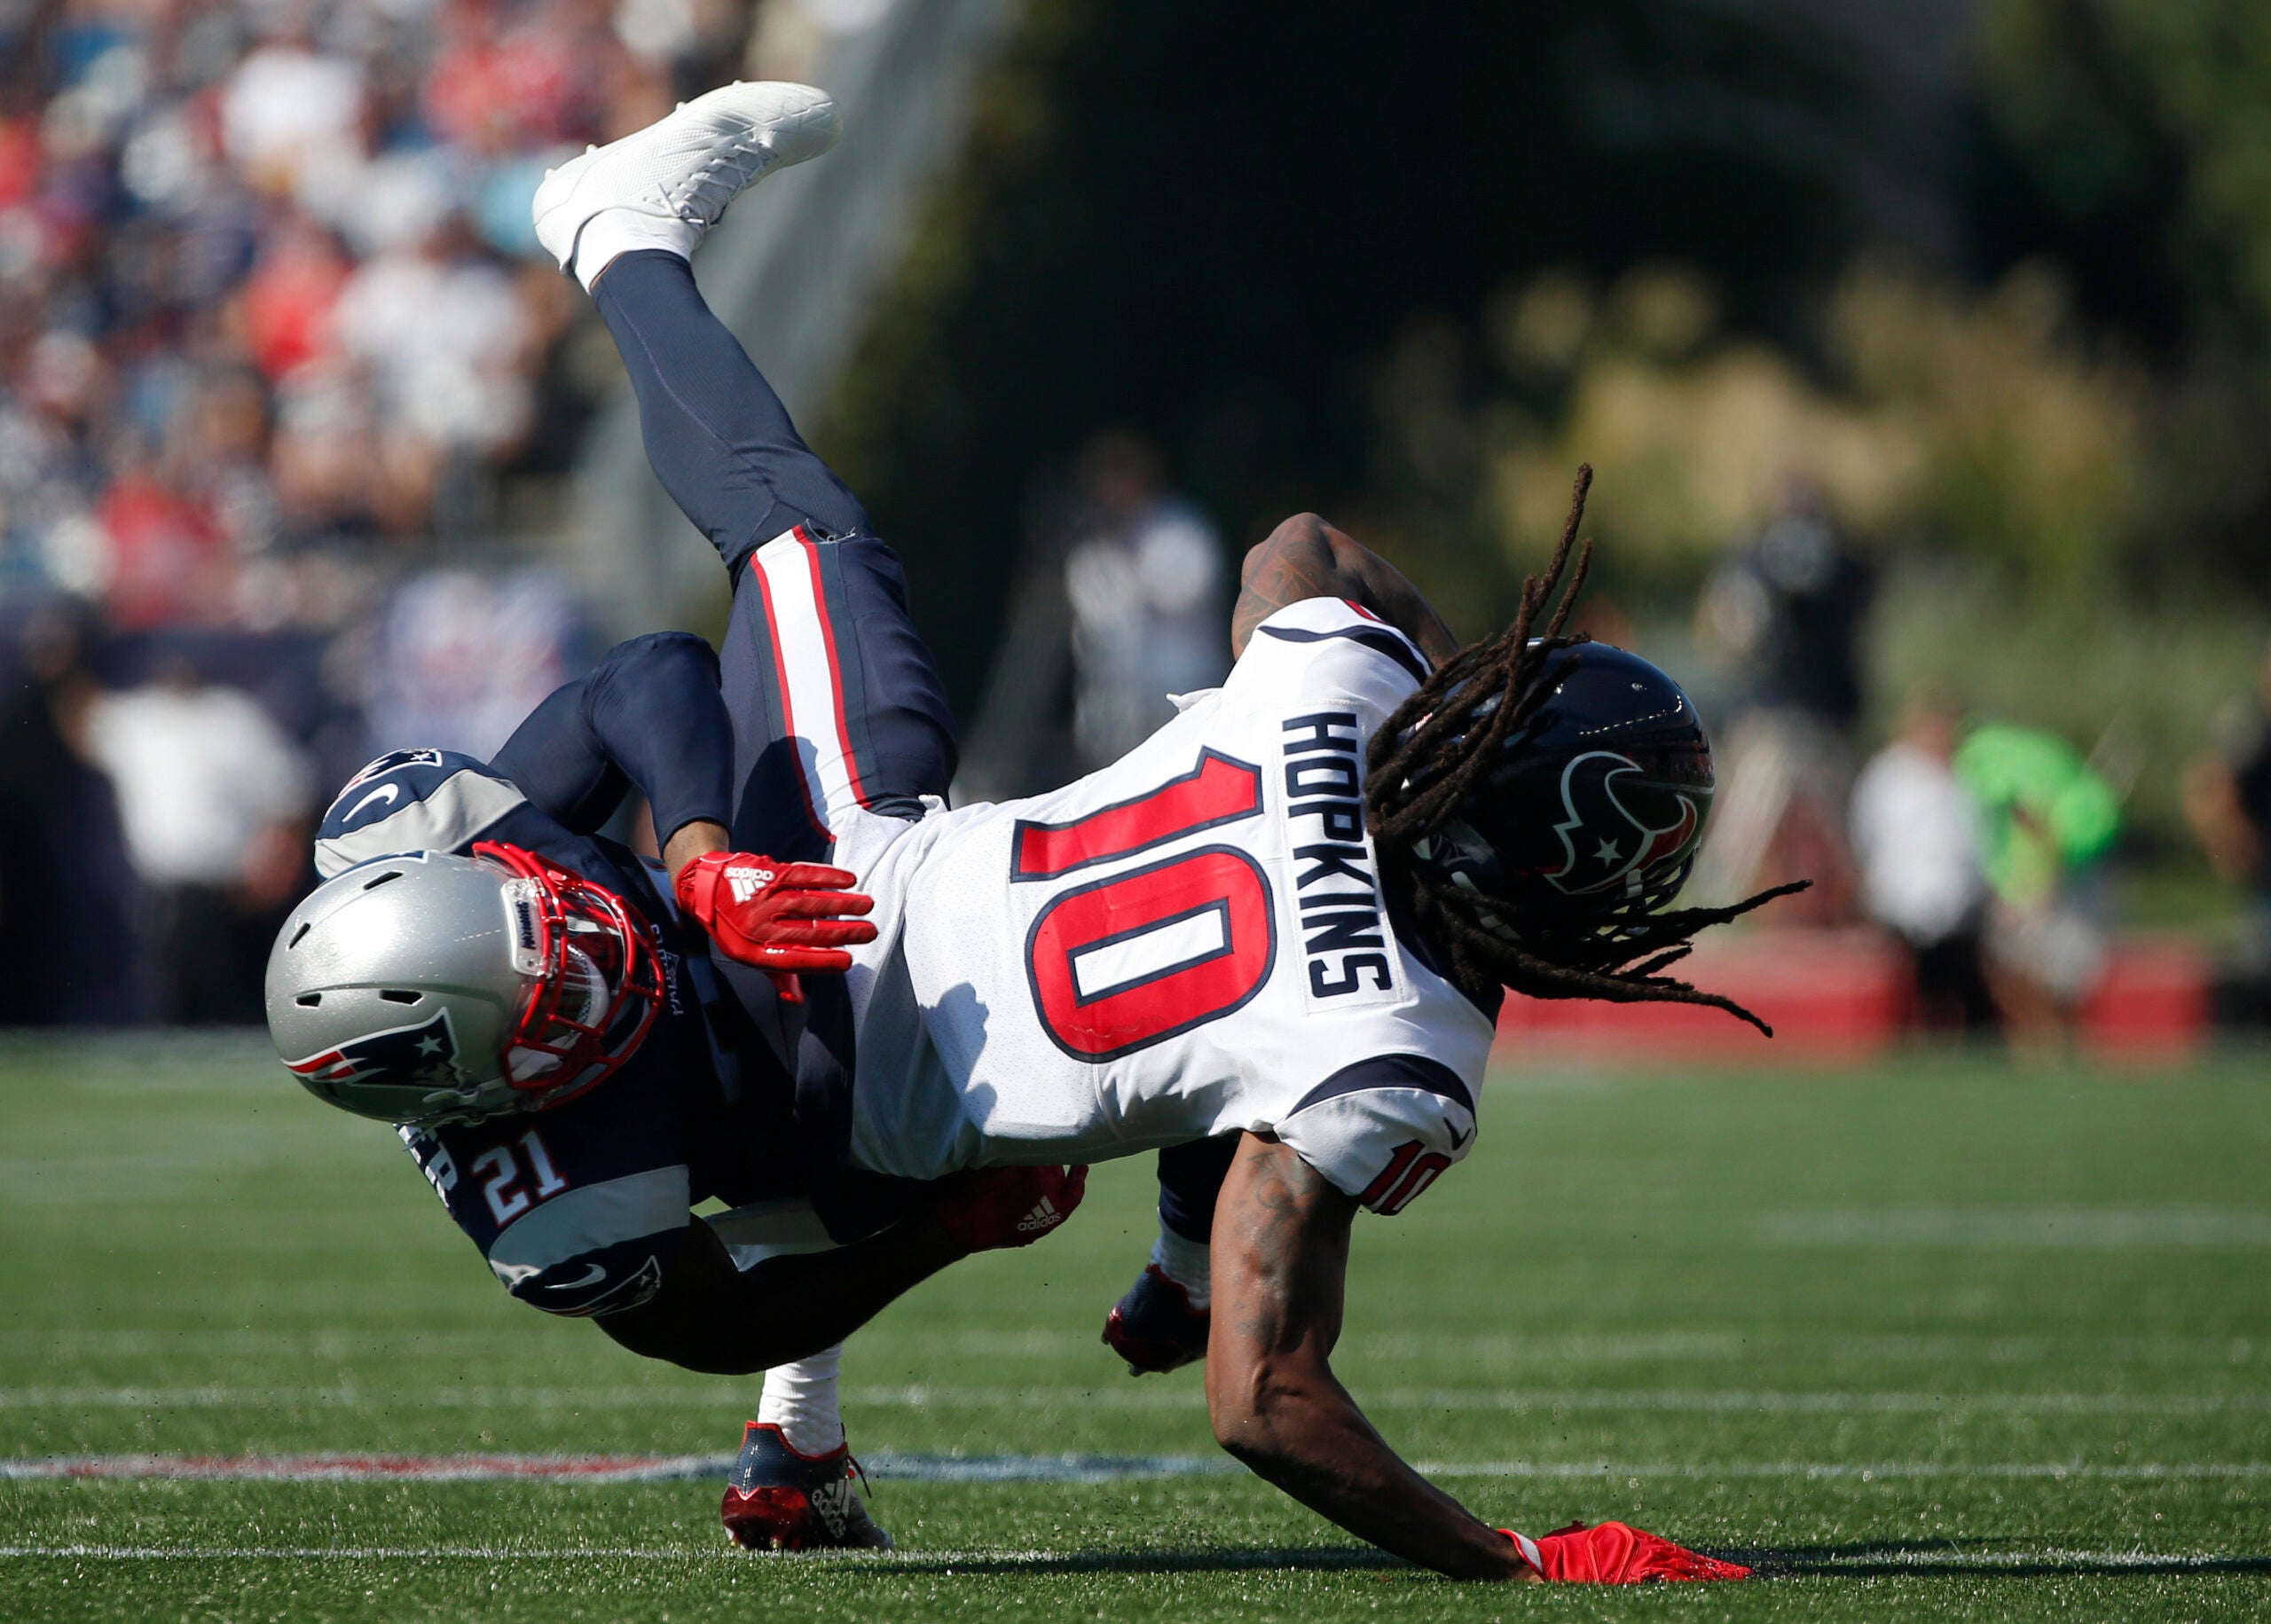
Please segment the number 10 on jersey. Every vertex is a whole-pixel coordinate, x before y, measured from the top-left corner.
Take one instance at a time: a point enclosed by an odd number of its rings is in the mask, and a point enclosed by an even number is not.
[[[1058,1046],[1079,1059],[1107,1060],[1146,1047],[1232,1013],[1258,993],[1274,967],[1277,942],[1271,890],[1260,864],[1233,846],[1214,844],[1064,890],[1043,905],[1026,938],[1026,969],[1041,1024]],[[1192,771],[1138,796],[1060,825],[1020,821],[1013,832],[1012,880],[1020,883],[1052,881],[1208,829],[1258,816],[1262,806],[1260,769],[1208,749]]]

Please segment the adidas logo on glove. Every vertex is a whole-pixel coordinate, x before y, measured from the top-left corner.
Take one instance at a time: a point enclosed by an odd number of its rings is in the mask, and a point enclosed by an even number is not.
[[[1048,1196],[1043,1196],[1038,1204],[1018,1221],[1015,1228],[1020,1233],[1035,1233],[1051,1228],[1063,1220],[1063,1216]]]
[[[776,876],[774,869],[743,866],[728,866],[723,873],[729,884],[734,899],[737,904],[748,902],[763,888],[771,884]]]

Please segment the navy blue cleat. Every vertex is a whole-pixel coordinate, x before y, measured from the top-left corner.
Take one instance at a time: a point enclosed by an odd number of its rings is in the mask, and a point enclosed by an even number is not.
[[[1165,1275],[1156,1264],[1150,1264],[1108,1315],[1101,1339],[1127,1362],[1131,1375],[1167,1372],[1205,1359],[1211,1318],[1206,1311],[1193,1307],[1185,1288]]]
[[[748,1422],[742,1447],[721,1505],[721,1517],[729,1538],[742,1548],[757,1550],[889,1549],[891,1536],[870,1520],[853,1487],[854,1466],[845,1444],[819,1457],[800,1454],[788,1443],[777,1424]]]

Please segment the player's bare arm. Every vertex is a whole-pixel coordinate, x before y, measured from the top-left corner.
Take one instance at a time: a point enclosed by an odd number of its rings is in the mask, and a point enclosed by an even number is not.
[[[1212,1245],[1214,1307],[1206,1363],[1206,1395],[1215,1435],[1223,1447],[1258,1474],[1347,1530],[1393,1553],[1459,1579],[1535,1579],[1513,1541],[1479,1520],[1400,1459],[1333,1375],[1329,1358],[1341,1327],[1348,1246],[1357,1201],[1335,1189],[1283,1144],[1245,1134],[1217,1207]]]
[[[1417,588],[1389,563],[1314,514],[1301,514],[1282,522],[1267,539],[1248,551],[1242,568],[1240,593],[1233,608],[1231,639],[1234,656],[1242,655],[1258,624],[1270,615],[1292,604],[1318,597],[1341,598],[1358,604],[1413,639],[1431,661],[1439,665],[1458,652],[1460,642]]]
[[[664,845],[663,857],[666,868],[674,882],[688,864],[704,855],[730,851],[732,848],[729,834],[724,825],[705,820],[696,820],[680,828]]]

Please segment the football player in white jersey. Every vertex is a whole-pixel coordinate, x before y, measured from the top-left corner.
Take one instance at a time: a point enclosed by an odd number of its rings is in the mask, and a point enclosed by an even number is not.
[[[735,587],[720,685],[735,734],[731,831],[677,874],[681,912],[711,933],[729,875],[806,861],[850,871],[873,901],[874,939],[848,945],[849,968],[783,999],[758,969],[719,964],[777,1058],[808,1218],[832,1244],[887,1250],[946,1176],[1161,1151],[1167,1227],[1145,1279],[1175,1284],[1183,1321],[1154,1337],[1124,1300],[1113,1344],[1138,1367],[1173,1363],[1202,1326],[1209,1410],[1221,1443],[1259,1474],[1353,1533],[1450,1575],[1503,1579],[1741,1578],[1747,1572],[1615,1523],[1529,1538],[1484,1523],[1409,1468],[1366,1420],[1330,1369],[1356,1212],[1398,1212],[1469,1150],[1500,992],[1730,1004],[1663,975],[1695,930],[1741,910],[1663,911],[1691,864],[1711,788],[1709,748],[1684,694],[1646,661],[1562,635],[1583,561],[1555,604],[1582,514],[1584,475],[1556,559],[1505,634],[1465,648],[1397,571],[1313,515],[1289,520],[1249,556],[1233,626],[1234,671],[1122,760],[1059,791],[1016,803],[947,809],[954,735],[939,681],[908,616],[902,575],[850,491],[804,446],[774,395],[694,287],[688,256],[738,190],[833,141],[833,106],[804,86],[735,85],[551,173],[535,200],[538,235],[598,302],[629,369],[656,473],[723,556]],[[798,1353],[798,1295],[698,1219],[649,1295],[594,1322],[630,1349],[706,1370],[751,1369]],[[825,1338],[880,1307],[908,1278],[884,1268],[836,1291]]]
[[[1586,474],[1553,564],[1505,634],[1466,649],[1395,569],[1311,515],[1287,522],[1247,560],[1230,677],[1119,762],[1051,795],[947,811],[954,742],[936,677],[908,617],[901,576],[853,497],[804,446],[768,387],[695,293],[687,258],[736,189],[769,168],[822,151],[833,110],[795,87],[732,86],[551,175],[536,200],[538,235],[596,298],[630,370],[657,475],[720,552],[736,584],[722,689],[737,724],[735,843],[781,859],[826,861],[858,875],[876,930],[840,982],[816,983],[789,1052],[816,1210],[832,1234],[865,1234],[897,1207],[891,1195],[970,1167],[1065,1164],[1196,1144],[1231,1149],[1219,1189],[1173,1192],[1214,1208],[1206,1243],[1208,1401],[1221,1441],[1255,1470],[1353,1532],[1449,1573],[1506,1576],[1575,1571],[1608,1547],[1586,1534],[1510,1541],[1405,1467],[1366,1422],[1329,1368],[1355,1212],[1397,1212],[1470,1149],[1500,991],[1720,1002],[1662,974],[1711,912],[1662,913],[1691,865],[1711,785],[1708,744],[1680,689],[1645,661],[1562,637],[1570,595],[1547,602],[1576,538]],[[692,1280],[608,1326],[629,1345],[673,1356],[704,1294]],[[1642,1542],[1620,1560],[1637,1573],[1716,1571]]]

